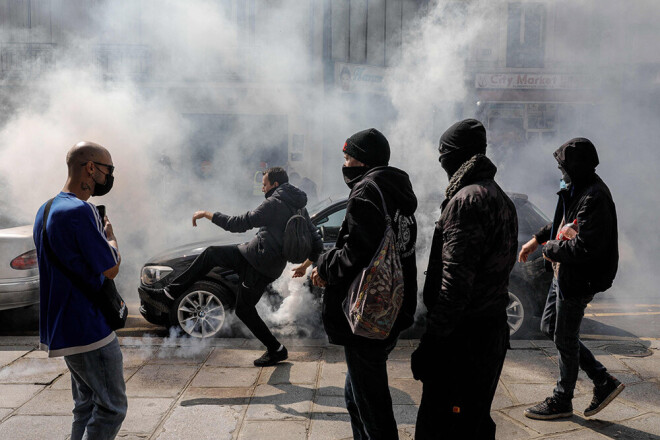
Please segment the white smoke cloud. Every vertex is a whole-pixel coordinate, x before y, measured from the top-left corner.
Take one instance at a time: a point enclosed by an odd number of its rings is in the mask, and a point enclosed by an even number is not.
[[[287,134],[294,128],[312,139],[317,162],[303,167],[307,176],[325,175],[323,191],[332,195],[348,193],[341,179],[341,144],[354,132],[372,125],[386,133],[392,147],[392,164],[410,173],[418,197],[440,197],[448,181],[437,160],[437,142],[441,132],[458,119],[475,116],[476,105],[469,91],[467,59],[473,47],[484,41],[502,39],[502,2],[468,2],[431,2],[405,31],[400,56],[389,69],[385,94],[379,101],[361,93],[345,94],[323,89],[323,64],[318,49],[321,36],[310,32],[310,20],[319,16],[317,2],[281,1],[270,4],[263,2],[253,11],[255,32],[245,18],[239,19],[235,2],[195,0],[184,2],[149,0],[140,2],[99,2],[77,26],[64,26],[64,36],[55,51],[55,63],[31,81],[2,80],[2,103],[7,111],[0,117],[0,181],[5,209],[31,222],[40,204],[58,192],[66,180],[65,155],[70,146],[83,139],[107,145],[117,168],[114,190],[107,196],[91,201],[107,205],[124,260],[118,281],[125,296],[135,298],[140,267],[149,257],[172,246],[228,234],[205,222],[193,230],[189,220],[196,209],[239,214],[261,202],[260,196],[246,196],[254,169],[246,169],[245,157],[250,149],[270,146],[283,124]],[[598,103],[586,119],[564,127],[553,140],[526,143],[524,150],[488,150],[500,170],[496,179],[509,191],[527,193],[549,216],[554,208],[558,173],[551,153],[563,142],[576,135],[592,138],[602,159],[598,172],[611,187],[619,212],[621,263],[616,289],[650,294],[659,280],[654,265],[660,243],[655,228],[658,199],[658,148],[653,131],[660,112],[653,100],[642,105],[623,85],[633,62],[659,63],[648,50],[657,39],[658,4],[650,0],[637,2],[629,22],[635,38],[621,38],[622,7],[615,2],[571,4],[570,14],[588,16],[598,30],[588,47],[569,41],[557,41],[544,68],[571,69],[562,59],[578,64],[584,74],[603,78],[597,89]],[[286,272],[275,285],[285,299],[278,311],[259,305],[268,322],[286,332],[292,322],[310,335],[318,317],[314,298]],[[229,120],[224,139],[204,132],[187,115],[218,114],[230,109],[236,115],[289,115],[275,124],[245,124],[242,119]],[[132,62],[113,64],[111,55],[104,70],[104,55],[119,47]],[[211,176],[200,176],[199,161],[208,159]],[[425,253],[420,249],[419,273],[426,269]],[[433,233],[430,225],[420,225],[419,235]],[[419,219],[432,221],[435,214],[419,213]],[[71,6],[71,20],[83,13]],[[200,145],[206,145],[208,155],[199,155]],[[356,119],[356,109],[369,109]],[[227,328],[232,328],[233,314],[229,314]],[[137,56],[130,59],[129,45]]]

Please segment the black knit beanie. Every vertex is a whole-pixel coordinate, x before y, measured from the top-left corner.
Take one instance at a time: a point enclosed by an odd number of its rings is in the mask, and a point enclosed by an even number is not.
[[[390,149],[388,141],[383,134],[374,128],[370,128],[356,133],[347,139],[343,148],[343,152],[368,166],[384,166],[388,165],[390,157]]]
[[[439,150],[441,154],[452,152],[452,151],[465,149],[476,154],[485,154],[487,144],[486,135],[486,131],[482,123],[475,119],[465,119],[454,124],[446,130],[440,139],[439,146]]]

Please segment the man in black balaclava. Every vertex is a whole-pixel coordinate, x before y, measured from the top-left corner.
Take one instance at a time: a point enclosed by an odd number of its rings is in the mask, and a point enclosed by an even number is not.
[[[466,119],[451,126],[440,138],[440,163],[449,176],[446,198],[442,204],[442,212],[434,233],[423,293],[424,302],[428,310],[426,330],[416,351],[412,354],[411,365],[414,378],[423,382],[423,393],[416,425],[416,439],[435,439],[439,437],[451,439],[494,439],[496,426],[490,415],[490,409],[504,361],[509,339],[507,316],[509,274],[515,262],[518,232],[516,211],[512,202],[494,180],[496,168],[486,156],[486,130],[478,120]]]
[[[412,325],[416,308],[417,282],[415,247],[417,230],[414,213],[418,204],[409,177],[404,171],[388,166],[390,155],[389,143],[383,134],[373,128],[358,132],[346,140],[343,149],[345,162],[342,171],[347,186],[351,189],[345,215],[334,248],[321,256],[312,274],[312,282],[317,286],[324,286],[322,318],[330,343],[344,346],[347,369],[345,388],[345,399],[355,439],[377,439],[382,440],[399,439],[388,384],[386,362],[389,354],[396,344],[400,332]],[[394,230],[403,273],[404,299],[392,329],[386,339],[380,340],[354,335],[345,316],[342,305],[352,283],[370,263],[384,237],[386,222],[383,210],[383,199]]]
[[[571,417],[573,413],[572,400],[579,368],[583,369],[594,384],[594,395],[591,403],[583,414],[588,417],[596,414],[611,402],[623,389],[624,385],[608,373],[606,369],[579,340],[579,330],[586,306],[593,298],[594,294],[608,289],[612,284],[618,265],[618,240],[616,210],[609,189],[594,171],[599,162],[595,146],[587,138],[576,138],[569,141],[556,150],[554,155],[561,173],[559,197],[553,222],[545,226],[528,242],[523,246],[518,259],[522,263],[543,242],[543,256],[551,265],[554,275],[541,322],[541,330],[555,342],[559,355],[560,376],[552,396],[524,411],[528,418],[544,420]]]

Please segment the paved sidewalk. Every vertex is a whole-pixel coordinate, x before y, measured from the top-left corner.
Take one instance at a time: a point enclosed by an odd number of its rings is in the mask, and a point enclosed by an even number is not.
[[[350,423],[344,407],[343,388],[346,369],[342,350],[318,340],[286,340],[290,360],[276,367],[254,368],[251,362],[262,353],[257,341],[242,339],[216,339],[208,341],[162,338],[121,338],[130,408],[118,439],[260,439],[351,439]],[[498,426],[498,439],[660,439],[660,341],[601,341],[586,341],[600,361],[628,387],[608,408],[589,420],[580,413],[591,400],[591,385],[581,373],[574,405],[576,412],[572,419],[544,422],[525,419],[523,409],[551,394],[558,371],[555,352],[550,341],[512,341],[513,349],[509,351],[493,406],[493,416]],[[72,404],[69,374],[62,358],[48,359],[36,348],[37,338],[0,336],[0,439],[65,439],[69,434]],[[392,396],[401,439],[413,439],[417,408],[421,395],[421,384],[412,378],[408,361],[417,341],[404,339],[393,352],[388,366]]]

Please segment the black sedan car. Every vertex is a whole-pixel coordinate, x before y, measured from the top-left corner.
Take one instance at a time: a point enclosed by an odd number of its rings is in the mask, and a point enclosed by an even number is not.
[[[237,243],[249,240],[251,235],[224,234],[224,240],[199,242],[178,248],[151,259],[142,268],[140,285],[138,289],[141,303],[140,311],[146,320],[157,325],[178,327],[191,336],[202,338],[216,336],[225,323],[225,314],[235,305],[238,277],[233,271],[218,267],[196,282],[185,292],[176,298],[167,295],[163,288],[173,279],[187,268],[198,255],[208,246]],[[525,263],[516,263],[510,277],[509,291],[508,320],[512,337],[520,337],[534,329],[535,320],[542,312],[552,275],[544,271],[542,255],[538,249]],[[347,198],[334,199],[329,198],[309,209],[312,221],[318,228],[326,248],[333,247],[346,211]],[[526,242],[533,233],[549,222],[548,218],[522,194],[508,193],[517,208],[519,224],[519,247]],[[416,215],[418,220],[418,270],[425,268],[428,251],[434,222],[439,216],[439,203],[436,199],[432,201],[421,201]],[[279,294],[269,286],[267,296],[277,298]],[[320,295],[323,289],[315,289]],[[423,323],[423,315],[418,320]]]

